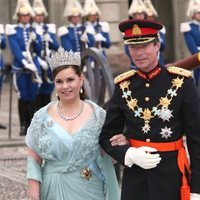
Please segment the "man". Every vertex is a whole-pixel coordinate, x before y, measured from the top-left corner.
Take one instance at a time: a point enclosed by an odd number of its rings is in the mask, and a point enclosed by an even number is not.
[[[64,17],[65,19],[68,23],[68,25],[63,26],[59,27],[58,32],[58,36],[60,40],[61,44],[64,49],[68,51],[72,50],[74,52],[80,52],[84,49],[86,45],[89,41],[88,39],[88,35],[85,33],[84,35],[85,28],[83,24],[81,22],[83,11],[81,4],[76,0],[68,0],[64,11]]]
[[[38,39],[42,47],[38,57],[37,58],[42,70],[42,78],[43,82],[39,88],[36,99],[35,111],[46,105],[50,102],[52,93],[53,93],[54,87],[53,79],[51,70],[47,62],[47,59],[50,55],[51,50],[55,50],[56,51],[58,49],[59,45],[56,38],[56,28],[55,24],[47,24],[46,25],[45,20],[48,15],[47,11],[44,5],[42,0],[34,0],[33,3],[33,9],[35,16],[34,14],[33,20],[32,27],[34,27],[38,35]]]
[[[4,31],[4,25],[2,24],[0,24],[0,108],[1,106],[1,99],[2,89],[3,85],[4,77],[5,66],[3,57],[2,52],[2,50],[6,48],[6,39]],[[0,129],[6,129],[6,125],[5,127],[4,125],[0,123]]]
[[[101,12],[96,3],[95,0],[86,0],[84,6],[83,10],[84,16],[86,20],[85,27],[87,34],[91,35],[93,37],[89,39],[90,41],[88,47],[95,47],[99,49],[103,54],[105,57],[106,55],[105,49],[106,49],[110,48],[111,42],[110,38],[109,31],[110,28],[108,23],[100,21],[100,18]]]
[[[128,11],[129,18],[132,19],[140,19],[142,20],[146,19],[146,8],[144,2],[141,0],[133,0]],[[125,44],[124,47],[125,52],[130,60],[130,67],[131,69],[135,69],[136,67],[130,55],[129,48],[128,50],[128,45]]]
[[[137,68],[124,73],[115,78],[116,87],[107,110],[107,116],[100,137],[100,143],[104,150],[120,163],[125,166],[123,175],[121,200],[183,200],[185,198],[192,200],[200,200],[200,194],[200,119],[200,97],[190,72],[186,70],[175,67],[166,67],[159,64],[157,54],[160,48],[160,43],[158,37],[158,31],[162,29],[162,25],[153,21],[141,20],[128,20],[119,24],[120,31],[124,33],[124,42],[129,45],[130,54]],[[110,138],[118,133],[122,132],[126,127],[126,133],[131,145],[117,146],[113,147]],[[191,180],[189,183],[189,167],[182,139],[184,133],[187,139],[187,145],[190,157],[191,169]],[[189,184],[191,188],[189,193]]]
[[[144,4],[146,8],[146,19],[148,20],[157,21],[158,14],[151,1],[152,0],[144,0]],[[160,46],[160,50],[158,56],[159,58],[159,62],[162,64],[166,63],[164,62],[165,60],[164,61],[163,51],[165,50],[166,42],[165,35],[166,37],[166,29],[163,25],[163,27],[159,32],[159,36],[160,44],[161,44]]]
[[[26,131],[30,123],[35,110],[34,109],[35,101],[38,89],[38,87],[41,83],[41,69],[37,60],[36,54],[40,53],[41,47],[40,43],[36,41],[38,37],[30,23],[31,16],[34,15],[33,11],[28,0],[18,0],[17,4],[13,18],[17,20],[19,24],[13,25],[7,25],[6,32],[7,32],[9,45],[13,56],[13,62],[12,66],[13,76],[13,80],[14,86],[19,98],[18,103],[18,108],[20,123],[20,136],[26,135]]]
[[[183,32],[185,41],[189,51],[192,54],[198,53],[200,50],[200,1],[198,0],[190,0],[188,5],[187,16],[188,18],[192,19],[191,21],[187,22],[181,23],[180,31]],[[198,86],[200,85],[199,81],[200,77],[200,68],[196,68],[198,69],[194,69],[194,76],[196,83],[197,87]]]

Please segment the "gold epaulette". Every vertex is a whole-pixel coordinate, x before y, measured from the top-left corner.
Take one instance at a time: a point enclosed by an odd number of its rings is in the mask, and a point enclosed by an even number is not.
[[[188,70],[178,67],[174,66],[171,66],[167,68],[168,72],[174,74],[180,75],[186,77],[191,77],[192,75],[192,73]]]
[[[128,71],[123,73],[119,75],[114,79],[114,83],[117,84],[123,81],[124,80],[125,80],[133,76],[136,72],[136,70],[130,70]]]

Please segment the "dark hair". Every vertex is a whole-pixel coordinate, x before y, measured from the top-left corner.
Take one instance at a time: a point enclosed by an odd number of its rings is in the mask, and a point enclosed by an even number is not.
[[[57,67],[52,71],[53,79],[55,80],[56,75],[61,71],[65,69],[72,68],[78,76],[81,76],[82,75],[82,71],[80,66],[72,65],[64,65],[62,66]],[[80,94],[80,99],[83,100],[87,98],[87,95],[85,90],[83,86],[82,87],[82,92]],[[57,97],[58,99],[59,101],[59,96]]]

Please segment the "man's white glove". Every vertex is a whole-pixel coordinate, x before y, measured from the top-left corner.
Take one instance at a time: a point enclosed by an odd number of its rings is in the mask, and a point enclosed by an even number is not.
[[[88,41],[88,37],[86,32],[85,32],[81,35],[80,39],[81,41],[86,43]]]
[[[145,146],[143,146],[138,148],[132,147],[130,147],[127,151],[125,155],[125,165],[129,167],[130,167],[134,164],[138,165],[139,166],[144,169],[149,169],[154,168],[160,163],[161,159],[160,155],[157,153],[151,154],[152,152],[156,152],[158,151],[154,148],[149,147]]]
[[[194,193],[190,193],[190,200],[200,200],[200,194]]]
[[[46,42],[50,42],[51,41],[51,37],[50,37],[49,33],[45,33],[43,37],[44,41]]]
[[[107,38],[103,37],[104,36],[100,33],[98,33],[94,35],[94,38],[96,42],[99,42],[104,41],[105,43],[106,39]]]
[[[36,39],[36,35],[35,32],[31,31],[29,34],[29,38],[33,41],[37,40]]]
[[[25,68],[31,71],[36,72],[37,70],[37,69],[33,64],[29,63],[24,59],[23,58],[22,62]]]
[[[48,68],[49,67],[47,62],[44,60],[40,58],[38,58],[39,63],[42,68],[42,69],[46,71]]]

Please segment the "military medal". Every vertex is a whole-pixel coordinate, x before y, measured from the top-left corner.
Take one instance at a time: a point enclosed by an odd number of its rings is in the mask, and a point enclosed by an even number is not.
[[[165,97],[161,97],[157,106],[154,106],[152,109],[148,108],[142,108],[138,106],[138,101],[137,99],[132,97],[132,93],[129,88],[130,82],[129,80],[125,80],[120,83],[120,88],[123,92],[122,96],[126,101],[128,108],[134,112],[134,116],[143,119],[144,123],[144,126],[142,126],[142,131],[144,134],[148,134],[151,129],[150,124],[151,119],[155,117],[156,116],[160,118],[163,122],[165,121],[169,121],[172,116],[173,118],[172,112],[174,111],[169,109],[169,107],[172,101],[173,97],[177,96],[177,90],[182,86],[184,78],[180,78],[178,77],[174,79],[173,78],[171,88],[167,90],[167,93]],[[171,135],[172,133],[171,128],[164,127],[166,128],[162,128],[160,133],[162,138],[168,139]]]

